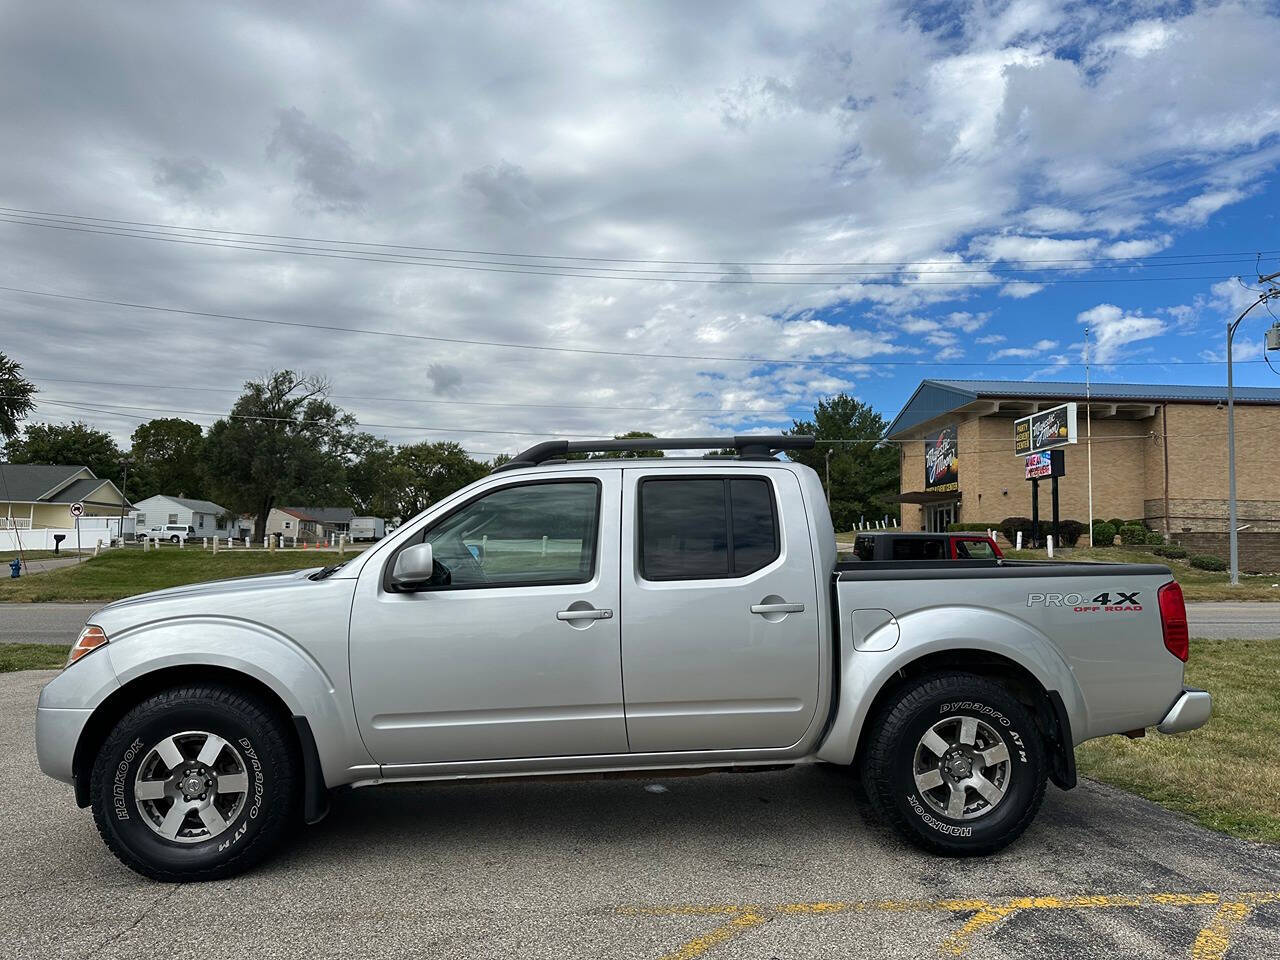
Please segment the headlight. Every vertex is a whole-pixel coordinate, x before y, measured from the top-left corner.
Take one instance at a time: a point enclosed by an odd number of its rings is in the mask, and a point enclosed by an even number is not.
[[[88,623],[82,630],[77,639],[71,648],[66,666],[68,667],[87,654],[108,643],[108,639],[104,631],[98,626]]]

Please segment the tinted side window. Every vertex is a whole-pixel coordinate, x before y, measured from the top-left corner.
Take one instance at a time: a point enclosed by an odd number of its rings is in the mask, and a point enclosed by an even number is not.
[[[893,540],[892,559],[897,560],[935,560],[948,558],[944,548],[945,541],[939,538],[906,537]]]
[[[736,576],[743,576],[765,567],[779,555],[778,532],[769,482],[762,479],[742,478],[729,480],[732,520],[732,545],[733,571]]]
[[[874,560],[875,548],[875,540],[871,537],[865,536],[855,537],[854,552],[857,558],[862,561],[870,561]]]
[[[778,526],[771,489],[767,480],[755,478],[646,479],[640,484],[639,553],[641,575],[647,580],[706,579],[745,575],[770,564],[779,555]]]

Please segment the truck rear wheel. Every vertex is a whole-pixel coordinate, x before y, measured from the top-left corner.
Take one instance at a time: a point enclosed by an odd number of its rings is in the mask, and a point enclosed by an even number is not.
[[[1000,684],[976,674],[950,673],[928,676],[897,691],[872,723],[866,743],[862,772],[865,789],[875,810],[904,837],[923,849],[949,856],[978,856],[998,851],[1019,837],[1034,817],[1043,800],[1047,774],[1046,751],[1029,711]]]
[[[158,691],[122,716],[101,747],[94,764],[90,792],[96,825],[107,846],[126,866],[152,879],[176,882],[225,878],[246,870],[270,853],[297,820],[300,779],[296,745],[276,713],[258,697],[219,685],[197,685]]]

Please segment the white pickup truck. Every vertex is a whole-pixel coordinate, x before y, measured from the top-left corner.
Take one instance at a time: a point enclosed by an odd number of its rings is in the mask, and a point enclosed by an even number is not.
[[[1180,589],[1164,566],[962,560],[840,563],[823,492],[815,472],[773,454],[814,444],[811,437],[768,436],[539,444],[489,476],[435,504],[363,553],[336,567],[175,588],[112,603],[90,617],[63,672],[44,688],[38,705],[37,746],[43,771],[73,785],[80,806],[91,806],[104,842],[132,869],[165,881],[230,876],[266,856],[294,822],[324,816],[329,789],[403,781],[721,768],[737,770],[823,762],[857,769],[874,808],[907,839],[936,854],[973,855],[997,851],[1022,833],[1041,804],[1047,777],[1064,789],[1075,784],[1074,746],[1085,739],[1152,727],[1171,734],[1203,725],[1211,714],[1209,694],[1182,686],[1189,639]],[[572,460],[572,452],[727,448],[738,456]]]

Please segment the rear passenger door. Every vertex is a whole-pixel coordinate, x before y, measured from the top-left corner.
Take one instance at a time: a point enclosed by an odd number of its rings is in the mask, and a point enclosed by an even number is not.
[[[679,472],[624,470],[622,610],[623,687],[628,738],[632,752],[787,747],[801,739],[815,714],[820,673],[817,580],[800,484],[789,470]]]

